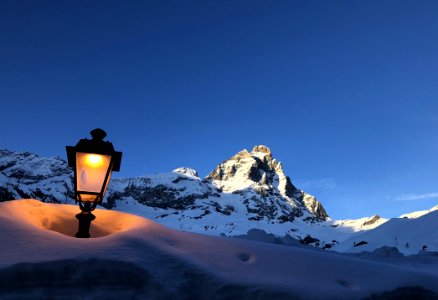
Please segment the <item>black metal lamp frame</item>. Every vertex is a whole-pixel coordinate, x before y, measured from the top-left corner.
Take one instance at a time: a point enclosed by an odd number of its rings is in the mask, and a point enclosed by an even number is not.
[[[96,217],[91,212],[95,209],[98,204],[101,204],[103,199],[110,176],[112,171],[119,172],[121,163],[122,152],[115,151],[111,142],[103,141],[106,136],[106,132],[98,127],[90,132],[92,139],[81,139],[76,146],[66,146],[68,165],[74,169],[74,182],[75,200],[79,205],[81,212],[75,216],[79,221],[79,228],[76,237],[81,238],[90,238],[89,230],[91,223]],[[106,172],[105,178],[100,192],[82,191],[78,190],[77,179],[78,177],[76,165],[76,152],[106,155],[111,157],[110,163]],[[80,194],[94,195],[96,196],[95,201],[83,201]]]

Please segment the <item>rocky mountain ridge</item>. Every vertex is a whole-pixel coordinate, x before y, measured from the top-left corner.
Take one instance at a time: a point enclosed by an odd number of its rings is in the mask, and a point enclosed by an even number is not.
[[[273,159],[271,150],[267,146],[255,146],[251,152],[243,150],[224,162],[217,166],[206,178],[211,180],[221,191],[241,194],[246,195],[251,191],[255,191],[265,200],[270,197],[283,200],[279,204],[280,208],[284,203],[286,206],[283,211],[286,216],[290,207],[295,208],[295,216],[302,216],[306,210],[315,218],[319,220],[326,220],[328,216],[321,203],[312,196],[296,188],[292,183],[289,177],[285,175],[281,163]]]

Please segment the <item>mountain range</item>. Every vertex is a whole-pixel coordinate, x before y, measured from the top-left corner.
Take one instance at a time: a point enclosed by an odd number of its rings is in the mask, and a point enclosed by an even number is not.
[[[285,173],[280,162],[274,158],[270,149],[262,145],[257,145],[251,151],[243,150],[223,162],[204,178],[200,178],[195,170],[190,168],[178,168],[170,172],[131,178],[113,178],[108,188],[103,204],[105,208],[137,214],[175,229],[212,235],[231,236],[287,244],[299,243],[327,249],[331,248],[341,251],[350,251],[357,241],[362,241],[361,235],[375,230],[388,221],[376,215],[356,220],[332,220],[322,204],[315,197],[296,187]],[[0,151],[0,201],[27,198],[34,198],[44,202],[73,204],[73,173],[64,160],[56,157],[46,158],[27,152],[21,153],[4,149]],[[408,252],[416,251],[422,241],[414,242]],[[408,219],[422,217],[422,212],[403,216]]]

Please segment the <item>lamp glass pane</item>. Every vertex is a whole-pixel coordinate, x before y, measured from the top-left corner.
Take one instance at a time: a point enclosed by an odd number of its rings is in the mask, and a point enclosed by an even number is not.
[[[96,195],[87,195],[80,192],[85,192],[100,193],[102,189],[107,171],[110,166],[111,160],[111,156],[107,155],[77,152],[76,155],[77,189],[81,196],[82,201],[93,201],[96,199]]]

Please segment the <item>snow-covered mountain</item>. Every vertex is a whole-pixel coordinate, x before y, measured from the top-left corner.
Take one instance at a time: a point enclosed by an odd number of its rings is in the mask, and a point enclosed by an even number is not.
[[[438,292],[438,262],[436,257],[426,253],[386,260],[388,249],[383,248],[367,256],[353,256],[304,247],[288,247],[243,240],[203,235],[172,230],[145,218],[116,211],[97,209],[94,213],[96,217],[91,228],[91,236],[97,238],[83,239],[73,238],[78,224],[74,216],[77,212],[77,206],[49,204],[34,200],[16,200],[0,204],[0,245],[0,298],[5,299],[234,299],[436,299]]]
[[[415,254],[424,249],[428,251],[438,251],[438,211],[436,209],[415,218],[410,218],[404,217],[391,219],[382,225],[372,230],[360,234],[350,238],[333,247],[335,251],[356,253],[364,251],[372,251],[383,246],[395,247],[401,252],[405,254]]]
[[[355,220],[344,220],[338,221],[330,219],[322,204],[313,196],[295,187],[290,178],[284,172],[281,163],[274,159],[271,150],[265,146],[255,146],[251,152],[243,150],[220,164],[206,178],[200,178],[195,170],[188,168],[178,168],[171,172],[132,178],[113,178],[107,192],[104,204],[105,208],[128,212],[143,216],[175,229],[213,235],[242,236],[254,229],[279,237],[294,238],[305,244],[328,248],[363,232],[377,227],[387,221],[377,216]],[[35,198],[45,202],[74,204],[73,198],[72,171],[68,169],[66,162],[59,158],[43,158],[31,153],[17,153],[6,150],[0,150],[0,201],[24,198]]]
[[[74,203],[73,197],[74,197],[73,191],[72,172],[68,167],[66,162],[60,158],[56,157],[46,158],[27,152],[20,153],[6,150],[7,149],[0,149],[0,201],[24,198],[35,198],[46,202],[59,203]]]

